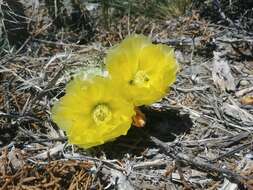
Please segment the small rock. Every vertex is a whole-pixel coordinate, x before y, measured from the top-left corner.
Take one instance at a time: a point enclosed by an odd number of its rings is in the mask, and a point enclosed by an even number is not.
[[[239,82],[240,86],[243,86],[244,87],[249,85],[251,83],[247,80],[244,79]]]

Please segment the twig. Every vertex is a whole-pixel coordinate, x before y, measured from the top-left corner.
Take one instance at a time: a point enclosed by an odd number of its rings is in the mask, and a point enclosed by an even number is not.
[[[22,120],[27,120],[27,121],[29,120],[32,121],[30,120],[35,121],[39,121],[41,120],[37,118],[32,116],[27,115],[23,115],[11,114],[5,113],[0,111],[0,118],[3,117],[3,118],[7,118],[19,120],[21,121]]]
[[[204,91],[210,88],[210,86],[208,85],[205,86],[197,87],[186,89],[178,87],[171,87],[174,88],[176,90],[180,91],[181,92],[188,93],[189,92]]]
[[[175,153],[173,153],[173,149],[170,147],[165,143],[161,141],[155,137],[151,136],[150,138],[152,141],[153,142],[165,152],[166,154],[175,159],[176,157]]]
[[[214,172],[220,174],[218,175],[224,176],[230,180],[238,184],[243,184],[246,186],[248,186],[247,181],[252,179],[245,177],[242,176],[230,170],[222,168],[219,168],[215,166],[212,164],[206,162],[202,159],[197,157],[191,158],[188,156],[182,153],[178,153],[172,152],[172,149],[166,145],[167,144],[154,137],[152,137],[151,140],[164,151],[166,152],[164,153],[176,159],[176,162],[180,162],[184,164],[189,165],[199,170],[207,172],[211,174]]]
[[[251,142],[244,144],[232,150],[227,152],[227,153],[221,155],[211,160],[211,162],[214,162],[226,157],[228,157],[236,153],[237,152],[238,152],[247,148],[250,146],[252,146],[252,142]]]
[[[245,89],[243,89],[241,90],[236,92],[235,95],[238,97],[242,96],[252,91],[253,91],[253,86]]]
[[[223,120],[218,119],[204,114],[195,110],[189,108],[185,106],[181,105],[182,109],[186,111],[191,112],[189,113],[195,116],[202,117],[203,117],[207,119],[209,119],[223,124],[227,126],[235,128],[249,132],[250,132],[250,129],[252,128],[242,127],[241,126],[231,123],[232,122],[227,122]]]
[[[176,161],[175,163],[176,167],[177,170],[183,185],[184,185],[185,189],[187,190],[191,190],[192,188],[191,187],[187,182],[184,177],[182,168],[181,167],[181,162],[177,160]]]
[[[162,165],[166,165],[167,162],[166,161],[162,159],[158,159],[158,160],[149,161],[140,163],[133,166],[133,169],[140,169],[154,167],[158,168],[156,167],[161,167]]]
[[[252,134],[248,132],[243,132],[239,133],[239,134],[227,139],[225,139],[227,140],[219,145],[221,147],[227,148],[226,147],[232,146],[231,145],[236,143],[250,136]]]
[[[233,182],[237,183],[238,184],[243,184],[247,186],[247,181],[251,179],[249,178],[247,178],[240,175],[230,170],[223,168],[219,168],[211,164],[204,162],[203,159],[197,157],[193,158],[191,158],[184,154],[180,153],[178,154],[177,155],[177,159],[178,161],[191,166],[202,171],[208,172],[210,174],[214,173],[212,172],[218,173],[218,174],[227,178]]]
[[[233,136],[229,136],[218,138],[203,139],[199,140],[189,141],[185,141],[177,142],[185,146],[206,146],[210,148],[211,147],[223,147],[223,148],[231,146],[231,145],[236,143],[250,136],[252,134],[248,132],[242,132]]]
[[[53,79],[50,80],[45,88],[41,91],[39,93],[35,98],[32,103],[34,103],[34,101],[39,100],[48,92],[48,90],[54,86],[59,78],[61,77],[63,72],[65,68],[63,65],[56,74]]]

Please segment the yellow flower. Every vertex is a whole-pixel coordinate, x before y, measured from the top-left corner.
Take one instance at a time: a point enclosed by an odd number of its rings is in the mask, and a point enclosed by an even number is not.
[[[134,106],[118,95],[114,85],[110,79],[99,76],[95,76],[90,80],[85,80],[80,77],[77,77],[67,85],[66,91],[66,95],[61,98],[54,106],[52,110],[52,117],[59,127],[66,131],[70,143],[75,144],[81,147],[86,148],[102,144],[107,141],[113,140],[121,135],[125,135],[130,127],[134,113]]]
[[[169,86],[175,82],[176,78],[176,73],[178,69],[178,66],[174,57],[173,49],[165,45],[156,45],[152,44],[150,40],[146,37],[141,35],[132,35],[122,41],[122,43],[112,49],[106,56],[105,61],[107,68],[112,80],[116,81],[121,88],[126,97],[127,97],[137,106],[144,105],[148,105],[153,103],[165,96]]]

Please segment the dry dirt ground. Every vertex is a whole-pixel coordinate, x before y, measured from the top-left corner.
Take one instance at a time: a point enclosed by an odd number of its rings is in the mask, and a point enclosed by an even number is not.
[[[50,117],[50,110],[54,102],[63,95],[65,86],[75,72],[81,69],[89,67],[101,67],[109,42],[113,44],[125,35],[118,31],[113,34],[107,34],[101,39],[86,45],[81,45],[53,42],[45,40],[37,41],[38,52],[34,53],[32,48],[17,54],[7,54],[0,59],[0,185],[1,189],[117,189],[121,190],[142,189],[220,189],[224,190],[247,189],[253,189],[253,90],[253,34],[234,27],[211,24],[201,19],[196,15],[157,24],[153,24],[145,28],[145,33],[149,33],[155,43],[163,43],[173,46],[180,66],[176,82],[163,100],[151,106],[141,108],[147,119],[147,125],[143,128],[131,128],[127,136],[121,137],[114,141],[90,150],[84,150],[68,144],[63,132],[52,121]]]

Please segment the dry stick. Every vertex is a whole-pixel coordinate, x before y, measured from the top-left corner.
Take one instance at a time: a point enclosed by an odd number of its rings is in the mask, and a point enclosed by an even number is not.
[[[133,169],[141,169],[148,168],[152,167],[152,168],[156,167],[156,168],[166,164],[167,162],[164,160],[162,159],[158,159],[156,160],[143,162],[138,164],[135,164],[133,167]]]
[[[236,153],[237,152],[238,152],[247,148],[250,146],[252,146],[252,142],[250,142],[245,144],[244,144],[232,150],[227,152],[227,153],[221,155],[211,160],[211,162],[213,162],[223,158],[226,157],[230,156]]]
[[[150,138],[152,142],[153,142],[169,156],[175,159],[176,159],[176,155],[177,154],[173,153],[173,148],[170,147],[165,143],[161,141],[155,137],[151,136]]]
[[[241,133],[231,136],[229,136],[218,138],[203,139],[199,140],[185,141],[177,142],[185,146],[190,146],[188,145],[195,146],[204,146],[202,145],[209,147],[221,147],[225,148],[230,146],[241,141],[242,140],[249,137],[251,134],[252,133],[245,132],[241,132]]]
[[[218,146],[223,147],[225,148],[230,146],[244,139],[249,137],[250,135],[251,137],[251,133],[247,132],[242,132],[232,137],[229,137],[231,138],[226,140]]]
[[[189,92],[204,91],[210,88],[210,86],[208,85],[204,86],[203,86],[191,88],[186,89],[178,87],[174,88],[176,87],[172,87],[170,88],[175,89],[181,92],[188,93]]]
[[[33,104],[37,101],[41,99],[48,91],[49,90],[54,86],[58,79],[62,76],[62,72],[64,71],[65,67],[66,66],[62,66],[51,81],[49,81],[47,87],[39,92],[37,96],[33,99],[32,99],[30,104],[32,105]]]
[[[15,52],[8,58],[2,62],[0,62],[1,65],[3,65],[11,61],[16,58],[16,57],[20,52],[28,43],[31,39],[31,36],[29,36],[19,49]]]
[[[59,70],[51,81],[49,81],[47,87],[42,91],[41,91],[35,99],[35,100],[39,100],[47,93],[47,89],[48,90],[54,86],[59,78],[62,76],[62,72],[64,71],[65,67],[66,66],[61,66],[63,67],[59,69]]]
[[[37,121],[41,121],[37,118],[32,116],[26,115],[11,114],[5,113],[0,111],[0,118],[6,118],[18,120],[28,120]]]
[[[247,181],[251,179],[250,178],[244,177],[227,169],[221,168],[219,168],[213,165],[214,164],[207,163],[202,159],[197,157],[193,158],[191,158],[188,156],[184,154],[180,153],[177,154],[177,159],[178,161],[191,166],[197,169],[207,172],[209,172],[209,174],[212,174],[214,172],[219,174],[219,175],[227,177],[229,180],[234,182],[238,184],[243,184],[247,186],[248,186]]]
[[[181,167],[181,162],[178,160],[177,159],[175,163],[176,167],[176,168],[180,177],[181,180],[186,190],[192,190],[191,186],[189,185],[184,177],[182,168]]]
[[[246,88],[236,92],[235,94],[237,98],[238,97],[239,97],[251,92],[252,90],[253,92],[253,85],[252,87]]]
[[[32,140],[32,142],[33,143],[39,143],[50,142],[54,142],[59,141],[64,143],[65,142],[68,140],[67,137],[57,137],[59,138],[54,138],[44,139]],[[29,139],[28,142],[28,143],[31,143],[31,142],[29,142]],[[24,141],[23,142],[24,144]]]
[[[251,131],[248,128],[244,127],[242,127],[238,125],[225,121],[209,116],[197,111],[182,105],[179,106],[181,106],[180,108],[184,110],[189,112],[189,113],[193,115],[197,115],[199,117],[204,117],[204,118],[212,120],[218,122],[227,126],[235,128],[249,132]]]
[[[197,169],[202,171],[209,172],[209,174],[212,174],[212,172],[218,173],[219,175],[227,177],[230,180],[238,184],[243,184],[246,186],[250,186],[247,182],[248,180],[252,180],[252,178],[250,178],[244,177],[227,169],[219,168],[213,165],[214,164],[207,163],[202,159],[197,157],[193,158],[191,158],[188,156],[184,154],[180,153],[174,153],[172,148],[167,146],[166,143],[165,143],[154,137],[151,137],[151,140],[158,146],[163,150],[164,150],[166,154],[176,159],[176,162],[180,162],[184,164],[189,165]]]

